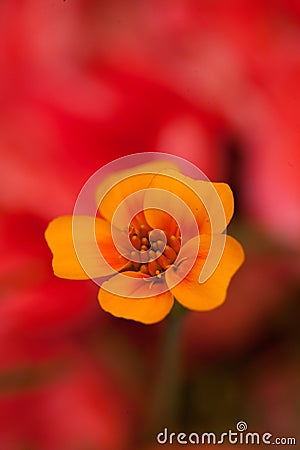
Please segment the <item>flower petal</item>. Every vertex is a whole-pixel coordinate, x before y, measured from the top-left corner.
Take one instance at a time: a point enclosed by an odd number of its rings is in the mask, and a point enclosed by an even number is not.
[[[231,219],[234,211],[234,201],[232,192],[229,186],[225,183],[212,183],[208,181],[200,180],[195,180],[180,173],[180,172],[170,169],[162,171],[153,177],[148,187],[149,188],[163,189],[176,195],[190,208],[197,222],[200,233],[222,233]],[[145,211],[145,216],[148,222],[152,227],[156,227],[161,219],[159,215],[158,217],[150,211]]]
[[[209,310],[215,308],[223,303],[225,299],[228,286],[232,277],[244,261],[244,252],[241,245],[235,239],[230,236],[226,236],[224,251],[217,267],[208,280],[203,283],[199,283],[199,277],[206,260],[207,253],[210,246],[211,239],[211,235],[201,235],[199,253],[194,265],[188,275],[180,281],[184,272],[185,266],[188,262],[186,259],[177,269],[166,271],[166,281],[169,286],[176,286],[170,289],[175,298],[184,306],[192,310],[199,311]],[[225,239],[223,235],[218,235],[213,238]]]
[[[169,290],[160,294],[145,298],[139,296],[140,294],[139,283],[135,283],[142,278],[150,278],[138,272],[125,272],[122,274],[116,275],[109,280],[103,283],[98,295],[98,299],[101,307],[106,311],[117,317],[129,319],[147,324],[152,324],[160,321],[166,317],[172,308],[174,301],[173,296]],[[116,295],[110,291],[114,291],[116,286],[120,286],[123,276],[132,277],[132,282],[128,283],[128,295],[131,297]],[[134,292],[137,292],[138,297],[133,297]]]
[[[145,220],[150,226],[150,227],[154,229],[158,229],[163,231],[169,235],[177,235],[179,227],[177,221],[171,215],[161,209],[149,208],[144,210],[144,214]],[[146,193],[146,196],[150,195]],[[180,224],[180,219],[178,221]]]
[[[226,225],[227,226],[230,222],[234,212],[234,199],[232,191],[230,187],[227,183],[217,182],[213,182],[215,183],[210,183],[213,187],[220,199],[224,209]],[[212,211],[214,207],[218,208],[219,204],[217,197],[214,192],[210,189],[206,189],[205,183],[209,182],[202,181],[198,186],[199,192],[203,199],[205,199],[205,203],[206,203]],[[204,221],[200,228],[200,233],[209,234],[212,230],[211,224],[207,221]],[[213,230],[214,233],[222,232],[224,231],[221,220],[220,225],[216,225]],[[209,217],[206,211],[205,211],[207,218]]]
[[[113,174],[108,177],[98,186],[96,194],[96,201],[99,206],[99,211],[101,215],[110,222],[117,208],[121,203],[126,198],[137,191],[147,188],[154,175],[163,170],[171,168],[177,173],[176,166],[173,162],[161,160],[163,161],[155,161]]]
[[[53,254],[53,269],[56,276],[69,279],[84,279],[102,277],[115,273],[115,270],[119,270],[128,262],[115,249],[111,236],[110,224],[102,219],[85,216],[61,216],[50,222],[45,233],[46,240]]]

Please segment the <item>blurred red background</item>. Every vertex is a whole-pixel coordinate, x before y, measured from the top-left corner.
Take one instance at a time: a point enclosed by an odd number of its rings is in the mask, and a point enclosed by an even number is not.
[[[243,243],[248,259],[233,281],[225,305],[210,313],[185,314],[180,344],[181,377],[176,426],[182,431],[226,431],[243,419],[253,431],[270,432],[275,436],[297,436],[300,412],[299,308],[300,278],[300,4],[295,0],[225,0],[113,0],[109,2],[89,0],[3,1],[0,5],[0,147],[1,151],[0,170],[0,281],[0,339],[0,449],[7,450],[117,450],[156,448],[155,435],[148,422],[154,386],[160,375],[160,353],[168,320],[149,327],[107,316],[97,305],[97,287],[91,282],[76,282],[54,278],[51,266],[51,254],[42,236],[49,220],[61,214],[71,214],[77,196],[83,184],[100,167],[118,157],[136,152],[157,151],[179,155],[194,163],[213,180],[229,182],[235,192],[236,214],[228,231]],[[160,422],[157,434],[167,425]]]

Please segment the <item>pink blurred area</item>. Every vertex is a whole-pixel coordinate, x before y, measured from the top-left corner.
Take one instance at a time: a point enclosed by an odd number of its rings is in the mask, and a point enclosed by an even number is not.
[[[187,313],[183,326],[182,345],[183,406],[181,412],[182,426],[202,431],[227,429],[244,418],[257,430],[292,435],[296,433],[300,412],[298,344],[300,249],[300,81],[300,5],[297,1],[273,0],[218,0],[113,0],[109,2],[87,0],[3,0],[0,5],[0,283],[0,395],[0,448],[6,450],[118,450],[157,446],[143,437],[151,391],[149,386],[157,371],[160,344],[167,321],[150,328],[106,316],[97,305],[97,287],[91,281],[79,282],[54,278],[51,266],[51,254],[44,240],[44,231],[50,219],[62,214],[71,214],[78,194],[85,181],[99,168],[118,157],[137,152],[157,151],[178,155],[194,163],[214,181],[226,181],[232,186],[236,199],[236,213],[230,232],[245,245],[247,261],[234,279],[224,306],[210,313]]]

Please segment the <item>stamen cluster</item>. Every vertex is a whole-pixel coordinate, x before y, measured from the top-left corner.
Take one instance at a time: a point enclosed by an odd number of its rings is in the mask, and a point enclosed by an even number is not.
[[[128,263],[123,270],[131,270],[142,273],[147,275],[161,277],[163,273],[174,263],[180,250],[181,244],[181,237],[178,227],[175,234],[168,234],[168,232],[156,229],[154,231],[146,222],[135,225],[131,224],[129,235],[130,241],[135,250],[132,250],[128,256]]]

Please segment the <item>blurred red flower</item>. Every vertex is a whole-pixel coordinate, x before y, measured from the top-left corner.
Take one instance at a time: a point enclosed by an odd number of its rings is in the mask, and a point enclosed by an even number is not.
[[[0,435],[1,449],[12,450],[26,446],[33,450],[71,450],[83,448],[113,450],[120,450],[127,447],[135,417],[133,399],[129,400],[129,393],[124,392],[113,373],[101,362],[92,359],[78,348],[65,342],[58,346],[44,342],[18,345],[10,343],[0,351],[0,363],[2,370],[0,381],[1,396],[0,401]]]

